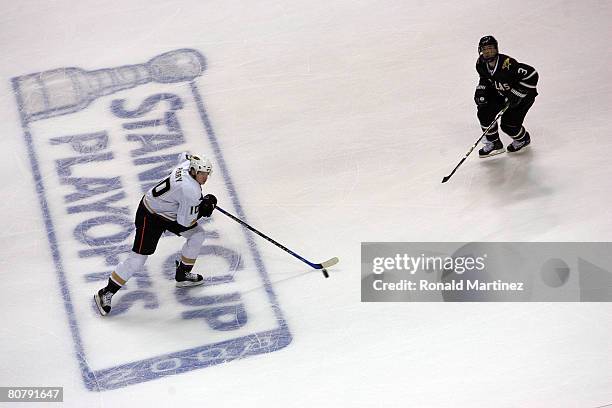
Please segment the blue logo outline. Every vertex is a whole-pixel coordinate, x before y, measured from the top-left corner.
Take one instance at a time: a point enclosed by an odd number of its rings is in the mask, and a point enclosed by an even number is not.
[[[24,110],[24,102],[18,81],[25,76],[11,78],[13,89],[16,99],[36,190],[46,230],[47,236],[74,345],[76,356],[86,388],[91,391],[102,391],[120,388],[129,385],[210,366],[253,355],[268,353],[282,349],[291,343],[292,337],[274,292],[264,263],[253,236],[245,228],[244,233],[277,322],[278,328],[248,335],[216,343],[196,347],[100,370],[93,370],[89,367],[74,310],[53,221],[50,215],[49,206],[29,123],[38,119],[27,116]],[[217,136],[211,123],[195,80],[190,80],[189,85],[201,120],[214,153],[217,164],[224,178],[226,186],[237,214],[242,220],[246,218],[221,150]],[[183,49],[169,52],[164,55],[179,51],[189,51],[199,54],[199,50]],[[57,116],[74,113],[74,111],[58,112]],[[219,352],[223,350],[230,351],[230,355]],[[173,363],[178,361],[180,365],[174,368]]]

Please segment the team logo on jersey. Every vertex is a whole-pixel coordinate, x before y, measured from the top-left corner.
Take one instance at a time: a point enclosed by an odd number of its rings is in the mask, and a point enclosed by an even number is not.
[[[494,85],[497,90],[502,92],[507,91],[511,89],[510,85],[506,83],[502,83],[497,81],[494,81]]]
[[[502,69],[506,69],[509,70],[510,68],[511,63],[510,62],[510,58],[507,57],[504,61],[502,65]]]
[[[147,63],[92,70],[70,67],[20,76],[12,79],[37,192],[53,262],[50,268],[57,276],[79,366],[86,388],[95,391],[111,389],[277,350],[289,345],[291,337],[253,237],[238,225],[213,216],[202,225],[208,234],[193,271],[204,276],[205,285],[188,289],[174,287],[174,261],[184,241],[171,234],[162,238],[142,272],[136,274],[113,299],[113,308],[108,320],[102,321],[91,299],[93,293],[102,286],[118,262],[131,251],[136,208],[144,192],[153,187],[159,193],[166,186],[159,182],[169,176],[181,151],[206,152],[220,168],[214,194],[240,217],[245,218],[231,175],[231,163],[225,160],[197,84],[206,67],[204,56],[196,49],[179,49],[154,57]]]

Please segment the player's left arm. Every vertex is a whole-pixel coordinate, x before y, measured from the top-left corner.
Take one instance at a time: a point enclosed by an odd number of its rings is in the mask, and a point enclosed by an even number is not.
[[[203,217],[210,217],[216,207],[217,203],[217,198],[212,194],[207,194],[202,197],[199,205],[198,218]]]
[[[515,85],[517,88],[521,88],[528,91],[531,90],[535,90],[538,82],[539,76],[538,72],[534,68],[529,65],[522,63],[517,63],[516,69],[514,73],[515,75]]]
[[[200,198],[191,191],[184,191],[179,201],[179,206],[177,212],[177,223],[185,227],[191,227],[197,223],[200,202]]]
[[[512,71],[513,79],[511,83],[510,98],[509,96],[511,106],[516,106],[530,93],[535,92],[539,76],[536,70],[529,65],[516,62]]]

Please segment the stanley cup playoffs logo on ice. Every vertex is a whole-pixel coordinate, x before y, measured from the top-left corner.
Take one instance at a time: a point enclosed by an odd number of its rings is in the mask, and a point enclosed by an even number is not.
[[[154,57],[145,63],[101,69],[66,67],[17,77],[12,80],[37,193],[53,262],[48,271],[56,274],[74,344],[77,362],[87,388],[98,392],[280,349],[290,343],[291,337],[267,275],[266,269],[252,237],[237,225],[213,216],[203,222],[206,238],[194,270],[205,277],[205,285],[189,289],[174,287],[174,261],[183,241],[171,234],[161,238],[156,252],[113,300],[113,313],[111,319],[102,319],[92,303],[91,294],[104,284],[115,265],[131,251],[134,213],[143,193],[169,174],[181,151],[205,152],[211,158],[217,170],[205,188],[244,219],[244,214],[231,175],[231,164],[224,161],[221,142],[215,134],[196,81],[203,80],[206,67],[204,56],[194,49],[179,49]]]

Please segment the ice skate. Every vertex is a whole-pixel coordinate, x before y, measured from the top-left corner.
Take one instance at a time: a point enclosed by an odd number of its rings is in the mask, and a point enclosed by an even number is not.
[[[485,158],[500,154],[505,152],[505,148],[503,146],[502,142],[498,139],[493,142],[488,140],[484,139],[483,144],[484,142],[484,147],[479,150],[479,158]]]
[[[111,301],[113,294],[112,292],[103,288],[98,291],[94,296],[95,303],[98,308],[101,315],[104,316],[111,312]]]
[[[508,146],[507,151],[510,153],[515,153],[521,150],[522,150],[530,145],[530,137],[529,132],[525,132],[525,134],[521,139],[515,140],[509,145]]]
[[[191,270],[193,266],[191,265],[186,265],[176,260],[176,271],[175,278],[177,287],[188,287],[197,286],[203,284],[204,282],[202,275],[192,273]]]

